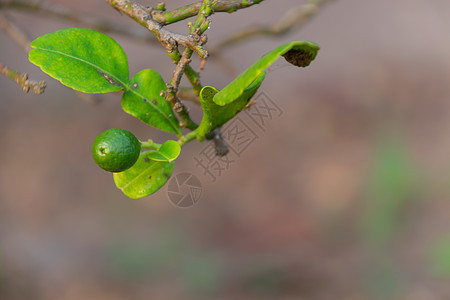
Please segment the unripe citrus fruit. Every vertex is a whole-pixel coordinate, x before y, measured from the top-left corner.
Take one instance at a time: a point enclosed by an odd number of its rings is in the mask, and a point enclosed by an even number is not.
[[[122,172],[134,165],[139,156],[141,148],[141,143],[130,131],[118,128],[113,128],[105,131],[98,135],[93,144],[92,149],[92,154],[94,159],[98,166],[107,171],[112,172]]]

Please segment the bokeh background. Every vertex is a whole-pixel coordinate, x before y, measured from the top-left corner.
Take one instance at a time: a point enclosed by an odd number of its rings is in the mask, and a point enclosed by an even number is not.
[[[114,185],[111,175],[98,168],[91,158],[91,143],[100,132],[114,126],[132,130],[142,140],[152,138],[160,142],[171,137],[138,121],[121,110],[119,93],[102,95],[96,105],[83,101],[72,91],[46,75],[27,61],[27,54],[0,32],[0,60],[15,70],[29,73],[32,79],[47,81],[47,91],[41,95],[24,94],[9,78],[0,78],[0,299],[10,300],[135,299],[349,299],[450,300],[450,2],[446,0],[380,0],[376,1],[336,0],[325,7],[310,22],[282,37],[258,37],[226,49],[222,54],[229,67],[240,72],[267,51],[290,40],[311,40],[322,46],[317,59],[307,69],[297,69],[280,60],[270,71],[261,89],[282,111],[281,115],[269,120],[254,142],[213,182],[193,160],[206,146],[197,142],[187,144],[175,165],[174,175],[185,172],[195,175],[202,183],[202,197],[196,205],[188,209],[176,208],[168,199],[166,186],[150,197],[138,200],[127,199]],[[246,26],[275,22],[289,9],[305,2],[296,0],[268,1],[233,14],[215,13],[208,35],[210,46]],[[174,68],[162,47],[111,34],[123,47],[128,55],[132,75],[145,68],[155,68],[168,81]],[[8,10],[8,15],[33,38],[55,30],[78,25],[33,13]],[[70,8],[74,14],[95,16],[141,30],[133,22],[101,1],[61,1],[49,2]],[[202,74],[202,83],[221,88],[233,79],[223,64],[211,59]],[[176,32],[187,33],[186,21],[169,27]],[[190,3],[186,1],[166,1],[169,9]],[[195,119],[199,120],[202,112],[189,103]],[[142,0],[142,4],[154,6],[157,1]]]

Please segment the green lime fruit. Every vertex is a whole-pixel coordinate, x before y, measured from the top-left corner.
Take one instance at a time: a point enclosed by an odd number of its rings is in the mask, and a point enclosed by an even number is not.
[[[118,128],[113,128],[105,131],[98,135],[93,144],[92,149],[92,154],[94,159],[98,166],[107,171],[112,172],[121,172],[126,170],[133,166],[139,158],[141,147],[141,143],[130,131]]]

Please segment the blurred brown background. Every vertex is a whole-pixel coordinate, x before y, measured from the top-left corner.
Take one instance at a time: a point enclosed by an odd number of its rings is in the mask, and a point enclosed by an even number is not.
[[[261,90],[283,111],[257,132],[258,137],[214,183],[193,160],[206,146],[195,141],[185,146],[172,174],[190,172],[201,181],[203,192],[200,201],[190,209],[180,209],[169,203],[166,186],[152,196],[138,200],[127,199],[114,185],[111,175],[98,168],[91,158],[91,144],[97,135],[108,128],[119,127],[131,130],[142,140],[152,138],[160,142],[171,137],[140,122],[121,111],[119,94],[103,94],[98,105],[88,104],[27,61],[27,55],[0,32],[0,60],[15,70],[29,73],[32,79],[47,81],[48,87],[43,95],[24,94],[9,78],[0,78],[0,300],[41,299],[290,299],[398,299],[419,300],[450,299],[450,3],[446,0],[381,0],[377,1],[337,0],[324,8],[311,22],[281,38],[256,38],[226,50],[224,56],[240,72],[262,55],[282,43],[294,40],[311,40],[322,46],[317,59],[306,69],[291,67],[280,60],[267,76]],[[304,2],[294,0],[268,1],[233,14],[215,13],[209,35],[209,46],[240,28],[253,24],[274,22],[288,9]],[[162,48],[134,41],[122,36],[112,35],[126,50],[132,75],[145,68],[157,69],[167,81],[174,67]],[[33,38],[52,31],[77,25],[36,14],[12,11],[8,13]],[[73,13],[99,16],[139,30],[138,26],[102,1],[65,1],[51,1],[72,8]],[[233,79],[212,59],[202,73],[202,83],[221,88]],[[175,32],[186,33],[186,21],[169,27]],[[167,8],[172,9],[192,1],[167,1]],[[199,110],[192,106],[196,120],[202,118]],[[153,6],[158,2],[145,0],[143,4]]]

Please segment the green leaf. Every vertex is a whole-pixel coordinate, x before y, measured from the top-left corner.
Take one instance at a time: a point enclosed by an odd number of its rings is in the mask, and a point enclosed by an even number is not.
[[[149,69],[145,69],[136,74],[130,81],[128,88],[122,97],[122,107],[124,111],[134,116],[147,124],[168,132],[178,134],[176,135],[181,136],[181,128],[178,120],[174,114],[170,104],[161,94],[162,91],[166,91],[166,85],[163,79],[156,71]]]
[[[299,67],[307,67],[315,58],[319,49],[319,46],[311,42],[301,41],[294,41],[278,47],[270,52],[261,57],[261,58],[248,68],[223,89],[214,96],[214,102],[219,105],[225,105],[234,101],[239,98],[247,87],[258,78],[263,71],[267,68],[280,56],[284,56],[287,61]]]
[[[29,54],[29,60],[38,66],[46,73],[72,89],[86,93],[93,93],[91,94],[119,91],[123,89],[127,86],[129,79],[129,71],[127,57],[120,45],[108,36],[90,29],[80,28],[68,28],[44,35],[34,40],[31,44],[32,49]]]
[[[160,189],[168,180],[172,174],[174,163],[165,161],[157,161],[153,160],[148,157],[149,151],[145,152],[142,152],[137,162],[129,169],[123,172],[118,173],[114,173],[114,181],[117,187],[127,196],[134,199],[145,197],[154,193]]]
[[[201,141],[206,134],[215,129],[221,126],[238,114],[248,103],[257,91],[265,77],[265,71],[259,75],[259,76],[235,101],[226,105],[222,106],[215,104],[213,100],[214,96],[220,91],[213,87],[205,86],[200,93],[200,97],[202,108],[204,113],[203,118],[197,130],[197,138]]]
[[[176,159],[179,155],[181,151],[181,147],[178,142],[172,140],[168,140],[156,151],[152,151],[148,153],[147,157],[153,160],[158,161],[166,161],[171,162]]]

